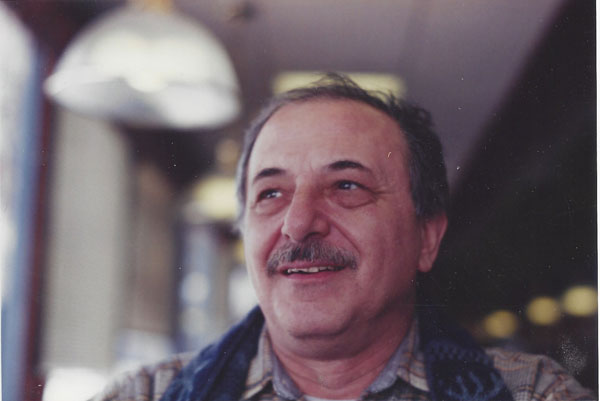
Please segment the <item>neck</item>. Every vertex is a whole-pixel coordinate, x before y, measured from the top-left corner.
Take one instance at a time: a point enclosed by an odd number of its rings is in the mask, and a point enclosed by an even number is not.
[[[412,321],[412,315],[407,318],[397,320],[392,324],[371,326],[365,338],[346,341],[338,336],[334,338],[306,339],[297,340],[295,346],[291,347],[285,342],[277,341],[271,337],[273,349],[288,374],[302,393],[321,398],[334,399],[350,399],[359,398],[381,372],[406,335]]]

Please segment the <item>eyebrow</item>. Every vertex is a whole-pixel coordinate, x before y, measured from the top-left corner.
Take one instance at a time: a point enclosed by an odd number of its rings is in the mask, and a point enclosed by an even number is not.
[[[326,167],[330,170],[337,171],[348,169],[353,169],[360,170],[368,172],[372,171],[371,170],[357,161],[347,160],[341,160],[330,164]]]
[[[347,160],[339,160],[328,165],[326,170],[336,171],[340,171],[348,169],[352,169],[359,170],[367,172],[371,172],[371,170],[357,161]],[[274,176],[283,175],[287,172],[284,169],[272,167],[270,168],[266,168],[260,171],[256,174],[252,180],[253,184],[262,179]]]
[[[265,168],[255,175],[251,183],[255,183],[259,180],[268,177],[270,177],[278,175],[282,175],[286,172],[282,169],[278,168]]]

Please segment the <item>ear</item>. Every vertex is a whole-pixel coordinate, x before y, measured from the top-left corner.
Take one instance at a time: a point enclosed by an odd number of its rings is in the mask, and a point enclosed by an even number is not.
[[[445,213],[440,213],[438,215],[428,218],[421,222],[421,251],[419,259],[418,270],[423,273],[430,271],[437,256],[442,239],[446,231],[448,220]]]

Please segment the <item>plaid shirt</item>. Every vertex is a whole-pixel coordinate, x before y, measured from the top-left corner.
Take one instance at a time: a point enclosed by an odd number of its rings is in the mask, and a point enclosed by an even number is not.
[[[550,401],[577,400],[598,400],[594,394],[580,386],[559,364],[547,357],[489,348],[486,353],[494,360],[494,365],[511,391],[515,401],[544,400]],[[384,369],[362,396],[360,400],[388,400],[399,401],[430,400],[422,352],[419,351],[417,329],[415,323]],[[267,332],[264,328],[259,340],[258,351],[250,366],[246,382],[246,391],[242,394],[241,401],[279,401],[294,400],[307,401],[286,373],[272,351]],[[167,361],[151,367],[146,367],[114,384],[93,399],[93,401],[158,401],[176,374],[193,358],[195,354],[185,354],[173,357]]]

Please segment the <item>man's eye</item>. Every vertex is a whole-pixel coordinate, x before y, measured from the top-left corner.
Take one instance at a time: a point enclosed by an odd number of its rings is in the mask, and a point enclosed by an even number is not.
[[[374,200],[372,191],[367,187],[357,182],[349,180],[339,180],[341,181],[336,181],[332,188],[332,192],[330,194],[330,198],[339,205],[346,208],[352,208],[364,205]]]
[[[260,200],[277,198],[281,196],[281,192],[279,190],[271,189],[270,189],[260,192],[258,199]]]
[[[355,182],[351,181],[341,181],[337,183],[337,187],[338,189],[347,190],[353,190],[361,188],[361,185]]]

